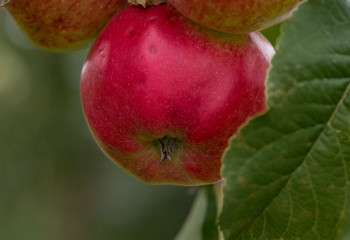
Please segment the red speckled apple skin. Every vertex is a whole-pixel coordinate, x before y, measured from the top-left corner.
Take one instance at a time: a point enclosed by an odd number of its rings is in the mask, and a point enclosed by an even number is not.
[[[81,79],[81,100],[88,124],[98,144],[111,159],[127,171],[148,183],[155,184],[197,185],[220,181],[221,158],[228,144],[229,139],[248,118],[263,112],[266,108],[265,99],[265,79],[270,59],[275,52],[269,42],[260,33],[253,33],[246,35],[230,35],[205,29],[181,16],[170,4],[162,4],[145,9],[141,7],[129,7],[111,20],[101,33],[91,48],[83,68]],[[166,137],[176,138],[179,142],[171,160],[160,161],[161,155],[157,140]]]
[[[168,0],[172,5],[185,16],[195,22],[204,26],[220,31],[236,34],[241,34],[255,31],[263,29],[279,23],[283,21],[290,16],[291,12],[296,8],[299,3],[306,0],[207,0],[203,1],[195,0]]]
[[[41,48],[54,51],[73,50],[83,47],[89,41],[94,38],[110,19],[117,13],[128,6],[127,0],[71,0],[67,1],[57,0],[12,0],[4,7],[10,14],[31,42],[35,45]]]

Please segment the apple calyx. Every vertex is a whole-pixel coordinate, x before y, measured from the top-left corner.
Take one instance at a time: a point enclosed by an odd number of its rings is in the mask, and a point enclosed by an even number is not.
[[[128,0],[129,3],[133,5],[141,5],[145,8],[149,6],[153,6],[158,5],[162,3],[164,3],[167,1],[165,0]]]
[[[9,0],[0,0],[0,8],[3,7],[11,1]]]
[[[160,161],[161,163],[165,161],[166,160],[172,160],[176,154],[180,149],[182,145],[181,140],[178,140],[180,139],[174,137],[164,136],[165,137],[156,140],[158,144],[160,147],[161,158]]]

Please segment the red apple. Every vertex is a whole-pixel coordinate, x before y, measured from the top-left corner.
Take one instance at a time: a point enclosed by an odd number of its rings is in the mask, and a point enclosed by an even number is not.
[[[230,138],[247,119],[265,110],[265,79],[270,59],[274,51],[269,42],[259,33],[253,33],[246,35],[231,35],[205,29],[188,20],[180,14],[168,3],[146,8],[134,6],[127,8],[112,19],[100,34],[91,48],[83,68],[81,78],[81,99],[86,118],[91,131],[98,144],[109,157],[127,171],[148,183],[155,184],[197,185],[218,182],[220,178],[221,158]]]
[[[195,22],[204,26],[220,31],[236,34],[246,33],[256,31],[276,24],[281,22],[287,18],[292,10],[303,0],[168,0],[171,4],[181,12],[185,16]]]
[[[104,25],[118,12],[127,6],[127,0],[72,0],[68,1],[56,0],[12,0],[4,7],[14,19],[32,43],[43,49],[60,51],[73,49],[81,47],[85,43],[95,37]]]

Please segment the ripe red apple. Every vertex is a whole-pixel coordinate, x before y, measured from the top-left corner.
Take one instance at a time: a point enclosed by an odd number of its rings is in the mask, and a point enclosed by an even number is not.
[[[185,16],[195,22],[204,26],[220,31],[236,34],[246,33],[256,31],[276,24],[283,21],[289,16],[291,11],[303,0],[201,0],[167,0]]]
[[[26,35],[31,42],[41,48],[49,50],[54,50],[58,51],[75,49],[80,47],[97,35],[103,26],[118,12],[127,6],[127,0],[72,0],[68,1],[56,0],[12,0],[4,7],[10,14]]]
[[[81,99],[87,121],[97,143],[107,155],[124,169],[148,183],[155,184],[197,185],[218,182],[220,178],[221,158],[230,138],[247,119],[265,110],[265,79],[270,59],[274,51],[269,42],[259,33],[253,33],[246,35],[231,35],[202,28],[184,17],[167,3],[145,9],[134,6],[127,8],[112,19],[100,34],[91,48],[83,68],[81,78]]]

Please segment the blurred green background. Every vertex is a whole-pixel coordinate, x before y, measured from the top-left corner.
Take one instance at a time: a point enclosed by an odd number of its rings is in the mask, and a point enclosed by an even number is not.
[[[171,186],[153,186],[147,185],[127,174],[105,157],[98,148],[91,136],[86,125],[80,104],[79,87],[81,68],[88,50],[63,54],[47,52],[33,47],[22,34],[4,9],[0,9],[0,240],[7,240],[99,240],[172,239],[176,235],[188,213],[197,189]]]

